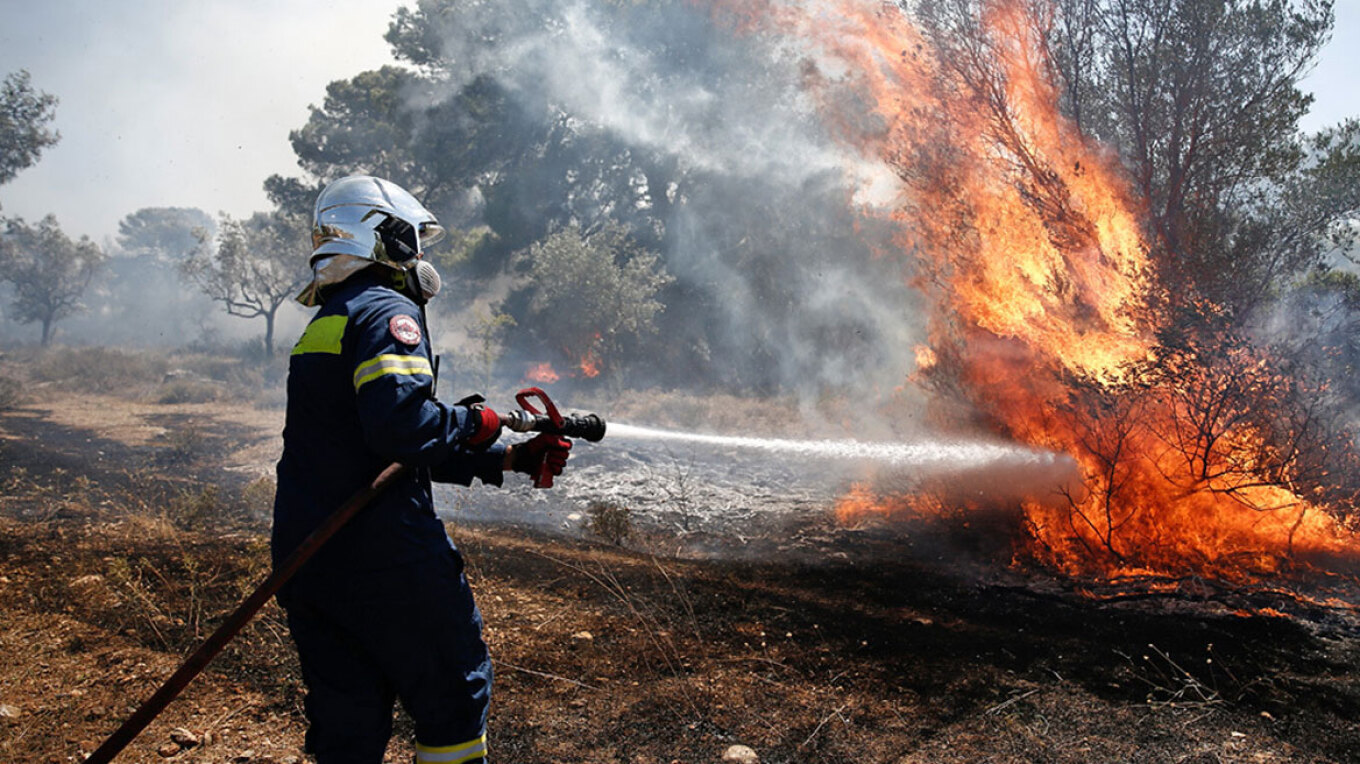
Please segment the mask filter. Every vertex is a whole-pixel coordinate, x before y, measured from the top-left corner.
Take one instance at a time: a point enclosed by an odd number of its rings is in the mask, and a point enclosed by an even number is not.
[[[418,290],[422,298],[422,303],[426,302],[438,294],[442,286],[442,279],[433,265],[423,259],[418,261],[413,269]]]

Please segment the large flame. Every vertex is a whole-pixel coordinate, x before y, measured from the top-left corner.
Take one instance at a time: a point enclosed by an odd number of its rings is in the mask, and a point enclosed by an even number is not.
[[[807,79],[848,148],[894,167],[903,183],[903,200],[897,210],[900,255],[924,261],[920,287],[936,300],[929,346],[916,350],[925,374],[941,369],[963,382],[971,402],[1012,438],[1071,454],[1081,466],[1086,489],[1058,504],[1024,505],[1031,542],[1022,553],[1064,571],[1081,575],[1192,574],[1244,579],[1304,566],[1323,569],[1360,558],[1355,538],[1316,504],[1261,467],[1265,435],[1240,416],[1206,420],[1197,406],[1232,380],[1187,372],[1180,379],[1146,377],[1154,355],[1159,296],[1141,224],[1143,212],[1114,155],[1085,136],[1062,115],[1042,42],[1045,20],[1016,0],[982,0],[974,44],[951,56],[938,56],[919,28],[898,7],[850,0],[791,2],[719,0],[714,5],[743,28],[765,28],[813,42]],[[837,511],[847,521],[872,513],[920,512],[930,503],[919,498],[879,496],[861,487],[843,499]],[[1229,368],[1263,374],[1249,348],[1230,358]],[[1199,421],[1202,431],[1187,433],[1185,423]]]
[[[529,367],[525,374],[525,380],[541,384],[549,384],[559,381],[560,376],[555,370],[549,362],[540,362]]]

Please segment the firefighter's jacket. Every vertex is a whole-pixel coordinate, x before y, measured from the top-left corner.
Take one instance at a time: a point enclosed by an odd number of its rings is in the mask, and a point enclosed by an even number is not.
[[[275,565],[288,555],[316,526],[394,460],[414,468],[378,496],[331,539],[299,573],[299,579],[318,579],[395,567],[450,548],[450,542],[434,512],[430,480],[468,485],[474,477],[492,485],[501,485],[504,446],[469,451],[461,445],[476,427],[465,407],[445,405],[434,398],[434,372],[428,334],[418,305],[371,274],[359,273],[331,291],[291,352],[287,388],[288,398],[282,459],[278,463],[272,546]]]

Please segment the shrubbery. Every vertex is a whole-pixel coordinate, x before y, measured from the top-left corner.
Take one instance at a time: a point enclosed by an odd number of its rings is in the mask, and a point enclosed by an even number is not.
[[[616,545],[621,545],[632,534],[632,521],[631,512],[628,507],[612,501],[595,500],[591,502],[587,509],[586,527],[594,535]]]
[[[209,381],[194,379],[175,379],[167,382],[158,389],[155,399],[157,403],[166,404],[199,403],[206,403],[218,400],[221,396],[222,388],[219,384]]]
[[[22,383],[10,377],[0,376],[0,411],[7,410],[14,407],[22,400]]]
[[[162,380],[168,368],[168,363],[165,358],[150,353],[95,346],[78,348],[56,348],[40,355],[29,365],[29,373],[34,381],[56,383],[67,389],[82,392],[101,393],[158,383]]]

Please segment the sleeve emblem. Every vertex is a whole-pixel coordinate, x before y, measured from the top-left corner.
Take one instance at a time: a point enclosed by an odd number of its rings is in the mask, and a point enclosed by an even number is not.
[[[398,342],[410,346],[418,345],[422,338],[420,326],[414,318],[408,315],[398,315],[391,318],[389,322],[389,330],[391,334]]]

